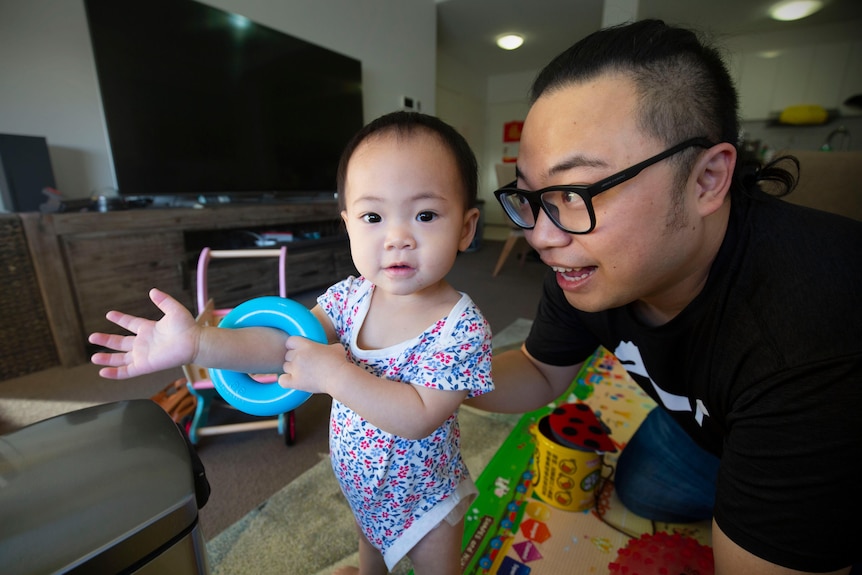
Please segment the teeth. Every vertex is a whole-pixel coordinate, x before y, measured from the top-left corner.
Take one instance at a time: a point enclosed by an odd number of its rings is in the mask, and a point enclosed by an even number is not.
[[[578,281],[587,277],[592,274],[592,270],[589,268],[579,273],[576,272],[576,269],[572,268],[566,268],[554,266],[551,266],[554,271],[563,275],[566,280],[571,281]]]

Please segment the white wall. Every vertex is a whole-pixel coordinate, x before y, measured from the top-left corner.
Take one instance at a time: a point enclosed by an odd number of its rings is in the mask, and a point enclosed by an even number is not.
[[[41,136],[47,137],[57,187],[66,198],[86,198],[98,189],[116,186],[111,167],[92,51],[90,45],[83,0],[0,0],[0,133]],[[406,95],[422,101],[422,111],[436,113],[436,11],[433,0],[210,0],[208,4],[245,15],[253,20],[289,34],[356,58],[362,61],[365,121],[399,108],[400,96]]]
[[[504,125],[511,121],[521,121],[525,119],[529,108],[529,89],[538,71],[493,76],[488,79],[486,100],[487,104],[485,119],[485,132],[486,143],[483,163],[481,169],[486,181],[489,185],[480,191],[480,196],[486,200],[486,222],[490,225],[497,225],[509,227],[509,222],[492,193],[501,183],[497,182],[495,165],[502,162],[504,156],[517,156],[517,146],[503,143]],[[509,148],[505,153],[503,148]]]

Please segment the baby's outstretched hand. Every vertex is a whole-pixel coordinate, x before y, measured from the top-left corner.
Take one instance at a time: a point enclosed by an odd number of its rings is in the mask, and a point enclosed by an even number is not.
[[[160,320],[154,321],[115,311],[107,312],[107,319],[135,335],[125,335],[94,333],[89,336],[89,342],[116,351],[95,353],[91,359],[94,364],[106,366],[98,372],[102,377],[113,379],[124,379],[180,366],[193,362],[199,341],[200,330],[193,316],[183,305],[167,294],[153,288],[149,294],[150,300],[165,314]]]

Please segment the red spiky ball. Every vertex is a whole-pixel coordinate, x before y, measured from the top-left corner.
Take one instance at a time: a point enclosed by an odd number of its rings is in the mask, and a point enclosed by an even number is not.
[[[693,538],[674,533],[659,532],[652,535],[644,534],[638,539],[633,539],[623,548],[618,551],[617,559],[608,565],[609,573],[616,575],[714,575],[714,564],[712,548],[701,544]]]

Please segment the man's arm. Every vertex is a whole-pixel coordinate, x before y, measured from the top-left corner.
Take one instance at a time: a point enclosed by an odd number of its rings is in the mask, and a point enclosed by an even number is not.
[[[492,374],[495,390],[489,393],[467,400],[465,404],[487,411],[506,413],[523,413],[545,406],[563,394],[580,370],[581,364],[566,366],[555,366],[537,361],[523,346],[519,349],[508,351],[494,357],[492,364]]]
[[[733,575],[745,573],[756,573],[760,575],[800,575],[807,572],[794,570],[776,565],[749,553],[729,539],[718,526],[714,520],[712,526],[712,542],[714,554],[716,575]],[[848,575],[852,567],[848,567],[822,575]]]

